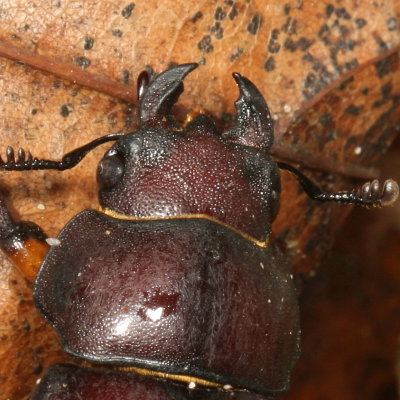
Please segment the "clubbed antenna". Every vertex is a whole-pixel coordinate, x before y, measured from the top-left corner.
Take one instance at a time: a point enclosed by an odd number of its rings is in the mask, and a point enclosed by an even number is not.
[[[327,193],[325,192],[294,167],[286,163],[278,162],[279,168],[287,170],[294,174],[309,197],[315,200],[325,202],[335,202],[370,207],[379,207],[392,205],[399,198],[399,186],[394,180],[390,179],[386,180],[383,184],[376,179],[350,191],[343,191],[335,193]]]

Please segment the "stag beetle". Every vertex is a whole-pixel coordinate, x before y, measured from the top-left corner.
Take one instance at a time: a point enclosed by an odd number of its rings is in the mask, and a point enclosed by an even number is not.
[[[69,169],[77,165],[89,151],[106,142],[116,142],[105,154],[97,169],[100,210],[84,210],[67,223],[50,249],[43,231],[32,222],[14,222],[2,198],[0,204],[0,242],[3,250],[28,278],[34,279],[34,299],[38,309],[59,334],[64,350],[77,359],[83,360],[86,367],[66,364],[51,367],[36,389],[32,399],[161,399],[249,399],[262,398],[287,390],[291,370],[299,355],[299,313],[297,296],[289,265],[275,244],[270,241],[271,225],[279,210],[280,184],[279,169],[286,169],[296,176],[307,194],[313,199],[371,206],[392,204],[398,196],[398,185],[390,179],[382,185],[376,180],[350,192],[326,193],[291,165],[275,161],[268,152],[273,142],[273,123],[265,100],[254,84],[238,73],[232,74],[241,92],[236,104],[237,122],[230,130],[220,133],[210,117],[200,114],[183,126],[174,119],[171,110],[183,90],[183,80],[198,64],[184,64],[169,69],[150,81],[147,72],[138,77],[138,89],[140,128],[136,132],[108,134],[66,154],[61,161],[37,159],[20,149],[16,157],[12,148],[7,149],[7,159],[0,161],[1,170]]]

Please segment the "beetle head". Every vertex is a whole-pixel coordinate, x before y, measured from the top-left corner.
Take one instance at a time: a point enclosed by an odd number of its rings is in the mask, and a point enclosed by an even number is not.
[[[235,73],[234,77],[239,87],[240,96],[236,103],[237,122],[231,130],[220,134],[212,120],[202,113],[182,128],[173,117],[171,111],[183,89],[183,78],[198,65],[185,64],[170,69],[159,75],[145,89],[142,77],[139,85],[140,99],[139,114],[141,125],[139,130],[121,137],[105,155],[98,167],[99,198],[102,207],[127,216],[141,218],[145,217],[156,218],[198,214],[209,216],[263,240],[268,236],[271,223],[279,207],[280,179],[277,165],[266,151],[272,144],[273,138],[272,123],[266,103],[257,88],[247,79]]]

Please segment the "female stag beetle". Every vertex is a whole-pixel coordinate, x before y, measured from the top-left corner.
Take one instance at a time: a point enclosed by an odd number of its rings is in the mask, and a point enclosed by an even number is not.
[[[270,241],[271,224],[278,213],[280,192],[279,169],[286,169],[294,174],[312,199],[370,206],[392,204],[398,196],[398,185],[390,179],[382,185],[376,180],[350,192],[327,194],[290,165],[274,161],[268,151],[273,143],[273,123],[263,96],[249,80],[237,73],[232,74],[241,92],[236,104],[237,122],[233,128],[221,134],[211,119],[201,113],[183,127],[172,117],[171,110],[183,90],[183,80],[198,64],[184,64],[169,69],[149,82],[149,76],[142,72],[138,81],[140,127],[136,132],[108,134],[67,154],[59,161],[37,159],[21,150],[16,155],[9,147],[6,161],[0,160],[2,170],[71,169],[92,149],[105,142],[116,141],[100,162],[97,170],[100,210],[84,210],[66,225],[50,248],[42,229],[30,222],[14,222],[2,200],[0,206],[0,235],[2,249],[27,277],[35,278],[34,297],[37,308],[57,331],[65,351],[91,367],[64,364],[51,367],[36,389],[32,399],[139,399],[143,400],[202,399],[249,399],[264,398],[287,389],[290,372],[299,355],[299,314],[297,296],[288,264],[274,243]]]

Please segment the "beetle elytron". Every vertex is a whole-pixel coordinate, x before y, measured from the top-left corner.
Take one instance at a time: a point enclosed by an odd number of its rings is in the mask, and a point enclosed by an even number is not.
[[[49,249],[44,232],[32,222],[14,222],[2,200],[0,204],[0,241],[3,250],[28,278],[35,279],[34,296],[36,306],[58,333],[65,351],[91,367],[62,364],[50,368],[35,391],[31,399],[118,399],[122,400],[247,399],[264,398],[287,389],[291,370],[299,355],[299,312],[296,292],[289,266],[275,244],[270,240],[271,224],[278,213],[280,192],[279,169],[286,169],[296,175],[308,195],[317,200],[366,205],[391,205],[398,197],[398,185],[390,179],[382,185],[376,180],[355,191],[327,194],[288,164],[275,162],[268,153],[273,141],[273,125],[268,108],[261,94],[249,80],[237,73],[233,74],[241,94],[236,103],[237,124],[227,132],[220,133],[211,119],[201,113],[182,127],[172,116],[171,109],[183,90],[183,78],[198,65],[184,64],[169,69],[151,81],[146,73],[139,75],[138,86],[140,127],[136,132],[108,134],[67,154],[60,161],[40,160],[21,150],[15,156],[12,148],[7,149],[7,159],[0,162],[2,170],[63,169],[73,168],[92,148],[109,141],[116,142],[100,161],[97,173],[100,210],[84,210],[69,222]]]

